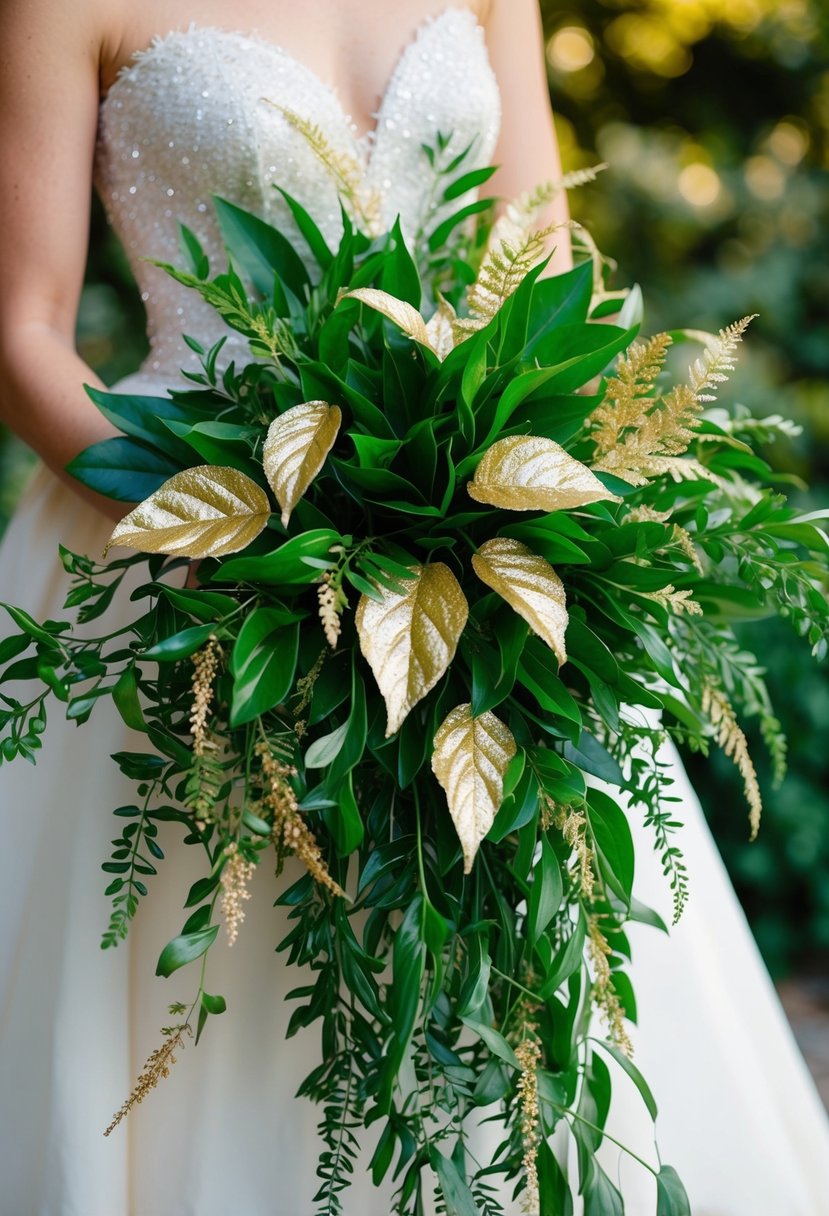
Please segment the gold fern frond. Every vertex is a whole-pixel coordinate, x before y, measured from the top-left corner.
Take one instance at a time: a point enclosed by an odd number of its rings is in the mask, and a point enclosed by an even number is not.
[[[762,811],[762,798],[755,768],[749,752],[747,739],[737,720],[736,714],[725,692],[709,678],[704,685],[701,707],[714,729],[718,745],[722,748],[726,755],[734,761],[742,778],[746,799],[748,803],[751,832],[750,840],[757,838]]]
[[[629,433],[635,431],[645,423],[648,413],[656,404],[654,393],[656,381],[662,369],[671,340],[667,333],[656,335],[645,342],[633,344],[619,362],[615,376],[607,381],[604,398],[587,420],[593,427],[592,435],[598,457],[602,458],[620,447]]]
[[[514,241],[505,237],[492,244],[485,257],[476,280],[466,296],[473,328],[481,328],[491,320],[506,301],[516,290],[529,271],[543,257],[545,240],[555,229],[555,224],[546,228],[517,233]]]
[[[643,597],[650,599],[660,604],[667,610],[677,614],[702,615],[702,609],[699,603],[692,598],[692,591],[688,589],[677,590],[671,583],[659,590],[648,592],[639,592]]]
[[[698,402],[710,403],[716,400],[716,387],[726,381],[735,368],[737,350],[748,327],[758,314],[751,314],[721,330],[716,338],[707,345],[703,354],[691,367],[689,377],[690,387]]]
[[[702,463],[682,456],[695,437],[697,422],[705,405],[715,399],[715,390],[735,368],[737,347],[753,317],[748,316],[721,331],[689,369],[689,381],[658,398],[653,396],[656,379],[670,344],[669,335],[661,334],[644,344],[636,344],[620,362],[616,377],[608,382],[604,399],[591,416],[597,459],[593,469],[610,473],[634,485],[642,485],[652,478],[666,473],[676,480],[703,478],[716,480]]]
[[[349,206],[354,220],[359,220],[370,235],[377,235],[381,222],[379,197],[375,191],[369,191],[365,188],[363,167],[358,158],[334,149],[320,126],[303,117],[288,107],[276,103],[267,98],[262,98],[265,102],[280,112],[286,120],[305,140],[311,150],[334,180],[340,194]]]

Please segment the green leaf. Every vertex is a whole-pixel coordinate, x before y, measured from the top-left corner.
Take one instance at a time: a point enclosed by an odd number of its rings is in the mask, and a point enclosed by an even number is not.
[[[334,840],[338,855],[342,857],[349,856],[362,842],[365,830],[353,787],[353,774],[349,772],[339,788],[336,806],[323,808],[323,818]]]
[[[219,931],[219,925],[214,925],[194,933],[184,934],[171,940],[164,948],[159,958],[156,970],[156,976],[168,977],[181,967],[202,956],[214,941]]]
[[[462,1022],[482,1040],[493,1055],[517,1071],[521,1068],[512,1048],[502,1034],[490,1026],[468,1017],[462,1017]]]
[[[260,293],[268,299],[272,295],[275,276],[299,300],[305,300],[310,281],[304,262],[284,235],[261,219],[224,199],[214,195],[214,204],[223,238]]]
[[[420,1002],[426,951],[422,938],[423,902],[422,896],[416,894],[394,936],[393,951],[393,974],[389,1003],[392,1020],[392,1033],[386,1052],[378,1103],[381,1110],[387,1111],[391,1108],[392,1094],[399,1070],[408,1049],[415,1023]]]
[[[331,732],[315,740],[305,752],[304,763],[306,769],[323,768],[328,766],[342,750],[349,729],[350,717]]]
[[[227,1004],[225,998],[220,995],[211,995],[206,992],[202,992],[201,1001],[202,1006],[210,1015],[219,1015],[225,1012],[227,1008]]]
[[[572,1192],[560,1165],[546,1139],[542,1139],[538,1149],[537,1163],[538,1167],[540,1207],[542,1212],[557,1216],[573,1216],[574,1208]]]
[[[525,357],[532,357],[537,347],[550,332],[563,326],[586,322],[593,291],[593,266],[590,258],[569,271],[538,280],[534,287],[530,309]]]
[[[434,252],[440,249],[446,242],[456,227],[469,217],[483,212],[489,209],[495,200],[488,197],[476,201],[462,208],[438,225],[429,236],[428,245],[430,252]]]
[[[87,488],[117,501],[132,503],[141,502],[159,489],[161,485],[182,468],[181,463],[135,439],[127,436],[118,436],[105,439],[86,448],[66,466],[68,472]]]
[[[173,662],[191,656],[205,644],[215,630],[212,624],[191,626],[166,638],[163,638],[139,656],[141,660],[149,660],[161,662]]]
[[[342,542],[342,537],[331,529],[313,529],[287,540],[274,551],[263,555],[236,557],[222,563],[212,576],[210,582],[239,581],[250,581],[267,585],[297,586],[312,583],[318,576],[316,570],[303,561],[304,556],[321,558],[327,555],[332,545]]]
[[[443,193],[443,201],[448,202],[454,200],[470,190],[476,189],[492,177],[497,169],[493,166],[487,166],[482,168],[470,171],[458,177],[447,186]]]
[[[444,1156],[436,1147],[432,1146],[429,1153],[430,1163],[438,1177],[442,1196],[446,1206],[446,1216],[480,1216],[480,1211],[470,1190],[453,1160]]]
[[[590,1157],[582,1188],[584,1197],[584,1216],[625,1216],[624,1203],[621,1194],[598,1164],[594,1158]]]
[[[541,840],[541,856],[533,871],[533,880],[530,888],[528,904],[528,933],[530,942],[534,945],[545,931],[560,908],[563,897],[563,882],[557,857],[546,835]]]
[[[160,450],[187,468],[192,462],[191,450],[166,428],[165,420],[173,419],[191,423],[209,420],[216,409],[214,405],[210,410],[180,403],[167,396],[149,396],[107,392],[85,385],[86,392],[98,409],[118,430],[143,442],[154,450]]]
[[[616,1045],[608,1041],[595,1039],[594,1042],[610,1054],[637,1087],[652,1119],[656,1120],[659,1111],[651,1090],[641,1072],[629,1057],[624,1054]]]
[[[234,678],[231,702],[230,724],[234,727],[244,724],[267,712],[286,698],[293,685],[299,646],[299,625],[296,621],[286,624],[291,615],[280,609],[261,607],[254,610],[246,619],[232,650],[229,668]]]
[[[668,1165],[662,1165],[657,1178],[657,1203],[656,1216],[693,1216],[687,1193],[675,1169]]]
[[[332,762],[327,777],[328,781],[333,784],[341,781],[360,760],[364,752],[367,736],[367,712],[365,686],[358,669],[356,654],[352,665],[351,710],[348,721],[348,728],[342,747]]]
[[[134,664],[130,664],[121,674],[112,690],[112,699],[125,724],[132,729],[139,731],[146,731],[146,724],[141,706],[138,697],[138,682]]]
[[[279,186],[275,186],[285,200],[291,212],[299,230],[320,267],[325,270],[330,266],[333,260],[333,255],[317,225],[305,208],[287,192]]]
[[[390,234],[390,247],[386,249],[383,259],[383,266],[380,284],[381,288],[393,296],[410,304],[417,309],[420,309],[422,292],[419,271],[404,239],[398,217]]]
[[[7,603],[0,601],[0,607],[4,608],[18,627],[29,637],[53,647],[55,642],[55,636],[44,627],[36,623],[33,618],[22,610]]]
[[[0,641],[0,665],[3,665],[18,656],[30,647],[32,643],[32,638],[27,635],[12,636]]]
[[[628,821],[622,809],[603,791],[593,788],[587,794],[587,813],[595,841],[602,870],[611,888],[627,903],[630,899],[634,870],[634,850],[632,836]]]
[[[238,601],[229,595],[198,589],[181,589],[162,584],[152,584],[152,589],[158,591],[174,606],[202,621],[214,621],[237,611],[239,607]]]

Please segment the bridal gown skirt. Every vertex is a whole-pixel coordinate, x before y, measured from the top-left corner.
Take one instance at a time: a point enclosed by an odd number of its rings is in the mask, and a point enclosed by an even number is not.
[[[319,1036],[311,1029],[286,1043],[287,992],[302,981],[273,950],[287,929],[285,913],[273,907],[272,874],[261,866],[238,941],[231,951],[220,941],[208,958],[208,986],[228,997],[229,1013],[212,1021],[199,1048],[187,1045],[168,1077],[107,1140],[101,1135],[160,1038],[170,1002],[191,1000],[194,982],[186,970],[166,980],[154,977],[158,953],[183,924],[182,895],[198,873],[194,853],[169,832],[159,873],[124,945],[103,953],[98,944],[109,915],[100,865],[114,830],[111,810],[135,796],[107,756],[118,750],[145,746],[103,705],[81,730],[65,722],[55,706],[36,768],[21,761],[0,767],[0,1213],[11,1216],[312,1216],[317,1151],[317,1110],[294,1092],[316,1060]],[[677,815],[692,885],[687,910],[670,937],[639,923],[630,927],[639,1023],[633,1030],[635,1059],[650,1083],[660,1110],[656,1131],[662,1160],[676,1168],[689,1190],[694,1216],[825,1216],[829,1209],[829,1125],[690,786],[676,760]],[[0,550],[0,597],[24,606],[37,618],[59,617],[68,582],[57,557],[58,539],[80,553],[100,554],[110,526],[44,470],[37,474]],[[614,1066],[614,1097],[607,1131],[653,1165],[657,1162],[647,1113],[633,1084]],[[628,1216],[654,1216],[654,1179],[641,1165],[605,1140],[600,1160],[625,1197]],[[670,893],[638,811],[630,815],[637,853],[636,894],[670,920]],[[344,1201],[346,1216],[389,1216],[389,1192],[373,1191],[362,1167]]]

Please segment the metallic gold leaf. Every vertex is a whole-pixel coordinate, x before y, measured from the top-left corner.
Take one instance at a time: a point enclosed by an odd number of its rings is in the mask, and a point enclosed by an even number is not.
[[[565,590],[561,580],[551,565],[518,540],[507,538],[493,538],[483,544],[472,558],[472,565],[479,578],[501,596],[553,650],[560,664],[566,663],[565,633],[568,623]]]
[[[545,437],[518,435],[497,440],[483,456],[467,489],[470,496],[478,501],[512,510],[534,510],[553,511],[576,507],[603,500],[621,501],[610,493],[587,467],[572,457],[557,443]]]
[[[470,702],[452,709],[439,727],[433,742],[432,768],[447,796],[450,813],[463,849],[465,874],[470,873],[479,845],[490,829],[503,798],[503,780],[509,762],[517,750],[514,738],[508,727],[489,710],[478,716],[472,715]]]
[[[270,500],[264,490],[246,475],[233,468],[204,465],[178,472],[118,523],[107,544],[105,554],[112,545],[123,545],[145,552],[160,553],[197,559],[236,552],[247,547],[266,525],[271,512]]]
[[[284,526],[288,525],[291,512],[320,470],[335,441],[341,422],[341,409],[323,401],[316,400],[301,403],[287,410],[271,423],[263,449],[263,465],[269,483],[282,509],[281,521]]]
[[[424,319],[412,305],[384,291],[373,288],[359,288],[342,293],[341,299],[354,298],[383,314],[403,331],[409,337],[421,344],[433,349]]]
[[[431,347],[441,361],[453,350],[458,340],[458,334],[456,328],[458,319],[454,306],[438,293],[438,308],[426,324],[426,333]]]
[[[397,731],[413,706],[434,687],[454,658],[457,643],[468,619],[468,604],[455,577],[445,564],[437,562],[416,569],[412,578],[398,580],[406,590],[400,593],[381,587],[382,602],[363,595],[359,601],[355,618],[361,649],[371,668],[387,707],[387,737]]]

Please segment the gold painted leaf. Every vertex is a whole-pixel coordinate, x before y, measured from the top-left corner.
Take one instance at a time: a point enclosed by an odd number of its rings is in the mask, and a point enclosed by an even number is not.
[[[197,559],[219,556],[245,549],[265,527],[271,512],[271,504],[265,491],[245,474],[233,468],[204,465],[178,472],[118,523],[107,544],[105,553],[114,545],[122,545],[145,552],[160,553]]]
[[[322,401],[315,400],[301,403],[287,410],[271,423],[263,449],[263,465],[269,483],[282,510],[281,523],[287,527],[291,512],[320,470],[335,441],[341,422],[341,409]]]
[[[445,564],[437,562],[416,569],[412,578],[397,580],[405,587],[401,593],[378,587],[383,599],[379,602],[364,594],[360,599],[355,618],[362,652],[371,668],[387,707],[386,738],[397,731],[409,712],[436,684],[454,658],[457,643],[468,619],[468,603],[454,575]]]
[[[501,596],[553,650],[560,665],[566,662],[565,633],[568,622],[565,590],[562,582],[551,565],[518,540],[507,538],[493,538],[483,544],[472,558],[472,565],[479,578]]]
[[[478,716],[472,715],[470,702],[452,709],[439,727],[433,742],[432,769],[446,794],[451,816],[463,850],[465,874],[470,873],[479,845],[490,829],[503,799],[503,782],[507,766],[517,750],[515,740],[507,726],[489,710]]]
[[[431,347],[442,362],[451,352],[457,343],[458,337],[456,327],[458,319],[454,306],[438,293],[438,307],[425,326],[428,340]]]
[[[354,298],[381,313],[394,323],[409,337],[421,344],[433,349],[425,321],[421,315],[412,305],[382,290],[373,288],[358,288],[341,294],[341,299]]]
[[[512,510],[534,510],[553,511],[581,506],[601,500],[619,501],[586,466],[569,455],[559,444],[545,437],[518,435],[498,439],[487,451],[477,466],[473,479],[467,486],[468,494],[478,501]]]

